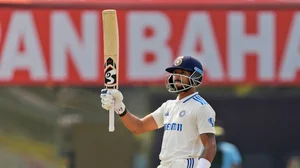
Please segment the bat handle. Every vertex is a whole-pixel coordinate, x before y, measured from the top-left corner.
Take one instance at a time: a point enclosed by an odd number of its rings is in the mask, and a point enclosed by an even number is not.
[[[114,119],[114,107],[112,107],[109,111],[109,132],[114,132],[115,128]]]

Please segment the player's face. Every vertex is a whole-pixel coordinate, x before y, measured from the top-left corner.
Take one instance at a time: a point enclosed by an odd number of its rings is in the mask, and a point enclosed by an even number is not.
[[[183,88],[182,84],[189,84],[189,77],[191,74],[191,72],[185,70],[177,69],[178,70],[174,70],[173,73],[174,74],[173,77],[173,81],[176,86],[178,89],[182,89]]]

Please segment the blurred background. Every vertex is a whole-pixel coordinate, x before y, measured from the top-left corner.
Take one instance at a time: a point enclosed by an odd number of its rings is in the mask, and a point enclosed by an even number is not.
[[[0,9],[0,168],[155,168],[160,163],[158,158],[162,137],[163,129],[137,136],[132,135],[122,124],[116,115],[116,132],[108,133],[108,112],[102,110],[99,95],[100,91],[103,87],[103,58],[101,10],[111,8],[117,9],[119,22],[120,40],[120,90],[124,93],[126,107],[139,118],[152,112],[168,99],[172,99],[177,96],[166,91],[163,79],[166,69],[178,55],[193,55],[201,61],[205,69],[204,81],[198,91],[211,105],[216,111],[217,117],[219,149],[212,167],[217,168],[300,168],[300,55],[300,1],[270,0],[1,0]]]

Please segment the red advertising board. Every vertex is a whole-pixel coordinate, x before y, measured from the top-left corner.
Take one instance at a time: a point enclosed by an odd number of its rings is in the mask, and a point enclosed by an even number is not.
[[[168,5],[174,5],[178,4],[185,5],[197,5],[195,4],[204,5],[219,5],[238,4],[242,5],[261,4],[300,4],[300,1],[296,0],[0,0],[0,2],[9,3],[32,3],[45,4],[43,3],[50,4],[111,4],[124,5],[128,4],[133,5],[163,5],[161,4]]]
[[[169,10],[120,10],[118,13],[120,29],[120,83],[124,85],[132,84],[163,85],[163,80],[165,73],[164,69],[179,55],[193,55],[202,61],[205,69],[204,85],[228,85],[244,83],[249,83],[259,85],[300,85],[300,11],[294,10]],[[0,84],[25,85],[52,84],[73,85],[103,85],[103,76],[101,14],[101,10],[67,9],[11,9],[7,8],[0,10]]]
[[[80,3],[110,3],[129,4],[127,3],[134,4],[152,4],[150,3],[159,4],[252,4],[271,3],[297,3],[297,1],[293,0],[120,0],[71,0],[63,0],[65,1],[57,0],[32,0],[32,2],[43,3],[67,3],[71,2]]]

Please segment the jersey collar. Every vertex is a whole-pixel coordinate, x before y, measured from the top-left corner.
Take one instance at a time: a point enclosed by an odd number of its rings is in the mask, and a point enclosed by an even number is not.
[[[192,94],[188,96],[187,96],[184,98],[180,100],[178,98],[180,97],[177,96],[176,100],[179,102],[185,103],[186,102],[192,98],[194,96],[198,94],[198,92],[196,92]]]

